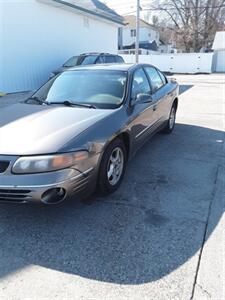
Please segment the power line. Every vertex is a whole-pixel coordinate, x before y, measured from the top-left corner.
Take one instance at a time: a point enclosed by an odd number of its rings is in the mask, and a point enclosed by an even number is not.
[[[225,3],[224,5],[210,6],[197,6],[199,7],[191,6],[187,7],[169,8],[143,8],[142,11],[149,10],[174,10],[181,9],[179,10],[186,9],[212,9],[221,8],[225,7]]]
[[[190,7],[182,7],[174,8],[176,7],[172,8],[141,8],[141,11],[173,11],[185,9],[210,9],[225,8],[225,5],[220,5],[216,6],[206,6],[192,7],[194,6]],[[122,14],[125,16],[133,13],[136,13],[136,9],[135,11],[127,12],[126,14]]]

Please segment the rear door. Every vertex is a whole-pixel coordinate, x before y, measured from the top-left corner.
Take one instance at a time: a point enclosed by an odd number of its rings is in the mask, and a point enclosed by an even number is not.
[[[158,124],[159,126],[167,119],[170,102],[168,98],[169,97],[168,92],[166,85],[167,85],[167,81],[164,75],[155,68],[151,66],[145,66],[144,68],[149,78],[151,85],[152,91],[152,95],[155,105],[155,110],[157,113]]]

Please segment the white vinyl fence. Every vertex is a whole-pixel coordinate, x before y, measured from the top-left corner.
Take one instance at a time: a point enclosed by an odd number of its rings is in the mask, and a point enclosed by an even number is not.
[[[213,53],[179,53],[177,54],[157,54],[143,55],[139,55],[139,63],[146,63],[151,64],[157,67],[161,70],[165,72],[178,73],[188,73],[192,74],[199,73],[212,73],[212,61]],[[126,63],[135,63],[135,55],[121,55],[124,59]]]

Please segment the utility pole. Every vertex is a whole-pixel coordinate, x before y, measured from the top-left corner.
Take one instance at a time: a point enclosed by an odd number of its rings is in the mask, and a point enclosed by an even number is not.
[[[137,4],[136,19],[136,38],[135,53],[135,60],[137,64],[139,61],[139,33],[140,17],[140,0],[137,0]]]

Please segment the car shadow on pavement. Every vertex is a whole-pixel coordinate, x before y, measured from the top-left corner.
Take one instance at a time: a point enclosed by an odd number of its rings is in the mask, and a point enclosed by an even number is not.
[[[179,86],[179,95],[180,95],[192,88],[194,85],[188,85],[182,84],[180,85]]]
[[[35,265],[100,281],[123,284],[141,284],[157,280],[182,266],[191,259],[202,246],[207,220],[210,203],[213,196],[217,171],[223,136],[222,132],[201,127],[182,124],[177,124],[173,133],[169,136],[158,134],[143,147],[129,163],[124,181],[119,190],[114,194],[105,198],[94,196],[88,201],[69,201],[57,206],[41,206],[0,204],[0,232],[1,236],[0,257],[0,276],[3,277],[31,265]],[[219,215],[215,225],[219,220]]]

